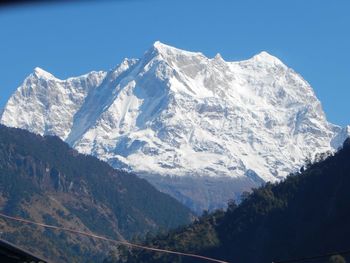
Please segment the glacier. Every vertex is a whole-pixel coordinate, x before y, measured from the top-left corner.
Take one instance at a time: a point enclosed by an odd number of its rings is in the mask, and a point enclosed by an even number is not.
[[[278,181],[300,168],[307,159],[313,159],[317,154],[335,151],[350,134],[350,128],[338,126],[328,122],[320,102],[308,82],[277,58],[264,51],[247,60],[231,62],[224,60],[219,53],[211,59],[201,53],[182,50],[157,41],[140,59],[127,59],[110,71],[95,71],[82,76],[62,80],[40,68],[36,68],[10,98],[4,108],[0,118],[1,123],[8,126],[22,128],[41,135],[57,135],[81,153],[91,154],[107,162],[114,167],[134,172],[147,179],[159,189],[172,195],[196,210],[219,207],[231,198],[237,198],[242,191],[266,182]]]

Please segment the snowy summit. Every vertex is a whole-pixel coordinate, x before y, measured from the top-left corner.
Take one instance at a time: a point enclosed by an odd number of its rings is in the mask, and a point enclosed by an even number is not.
[[[39,134],[56,134],[80,152],[94,155],[109,162],[113,167],[126,169],[145,175],[160,176],[249,178],[259,181],[274,181],[284,177],[301,166],[305,159],[320,153],[337,149],[349,134],[348,128],[342,128],[328,122],[319,101],[310,85],[298,74],[272,55],[262,52],[245,61],[227,62],[219,54],[213,58],[208,58],[201,53],[180,50],[157,41],[140,59],[126,59],[110,72],[92,72],[83,76],[61,80],[38,68],[29,76],[8,101],[1,117],[1,123],[8,126],[24,128]]]

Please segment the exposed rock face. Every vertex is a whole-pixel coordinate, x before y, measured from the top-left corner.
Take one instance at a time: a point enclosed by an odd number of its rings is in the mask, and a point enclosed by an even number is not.
[[[60,80],[40,69],[36,69],[24,82],[9,100],[1,117],[1,123],[9,126],[23,128],[39,134],[56,134],[80,152],[93,155],[109,162],[114,168],[122,168],[142,174],[146,178],[152,174],[151,181],[156,182],[155,175],[165,184],[161,189],[176,195],[179,190],[183,194],[183,189],[173,189],[171,181],[166,176],[195,177],[224,178],[229,181],[244,180],[256,185],[264,181],[277,181],[301,166],[304,160],[321,152],[332,151],[340,146],[350,131],[327,122],[320,103],[309,84],[299,75],[275,57],[263,52],[246,61],[226,62],[219,54],[211,59],[200,53],[184,51],[156,42],[141,59],[126,59],[113,70],[106,72],[93,72],[80,77]],[[232,194],[215,188],[224,203]]]

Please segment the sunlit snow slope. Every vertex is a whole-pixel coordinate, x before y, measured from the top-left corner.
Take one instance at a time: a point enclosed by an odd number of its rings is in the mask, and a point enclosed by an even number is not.
[[[109,162],[112,166],[131,170],[145,176],[176,176],[248,178],[254,181],[273,181],[282,178],[302,165],[303,161],[318,153],[336,149],[349,134],[349,127],[342,128],[328,122],[320,104],[309,84],[299,75],[275,57],[265,52],[260,53],[248,60],[228,63],[219,55],[213,58],[207,58],[203,54],[185,51],[157,42],[139,59],[126,59],[114,69],[108,72],[92,72],[83,76],[61,80],[38,68],[29,76],[8,101],[1,116],[1,123],[8,126],[24,128],[39,134],[55,134],[65,140],[80,152],[94,155]]]

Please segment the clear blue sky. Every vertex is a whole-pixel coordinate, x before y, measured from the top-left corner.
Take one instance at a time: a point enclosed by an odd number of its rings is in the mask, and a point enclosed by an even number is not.
[[[9,96],[23,80],[37,66],[41,67],[61,78],[82,74],[92,70],[107,70],[115,66],[125,57],[139,57],[157,40],[186,50],[200,51],[210,57],[220,52],[225,60],[238,60],[248,58],[261,51],[265,50],[279,58],[302,75],[313,87],[323,106],[329,120],[340,125],[350,124],[350,1],[344,0],[294,0],[290,1],[270,0],[130,0],[121,1],[93,1],[58,4],[40,4],[0,9],[0,107],[3,107]]]

